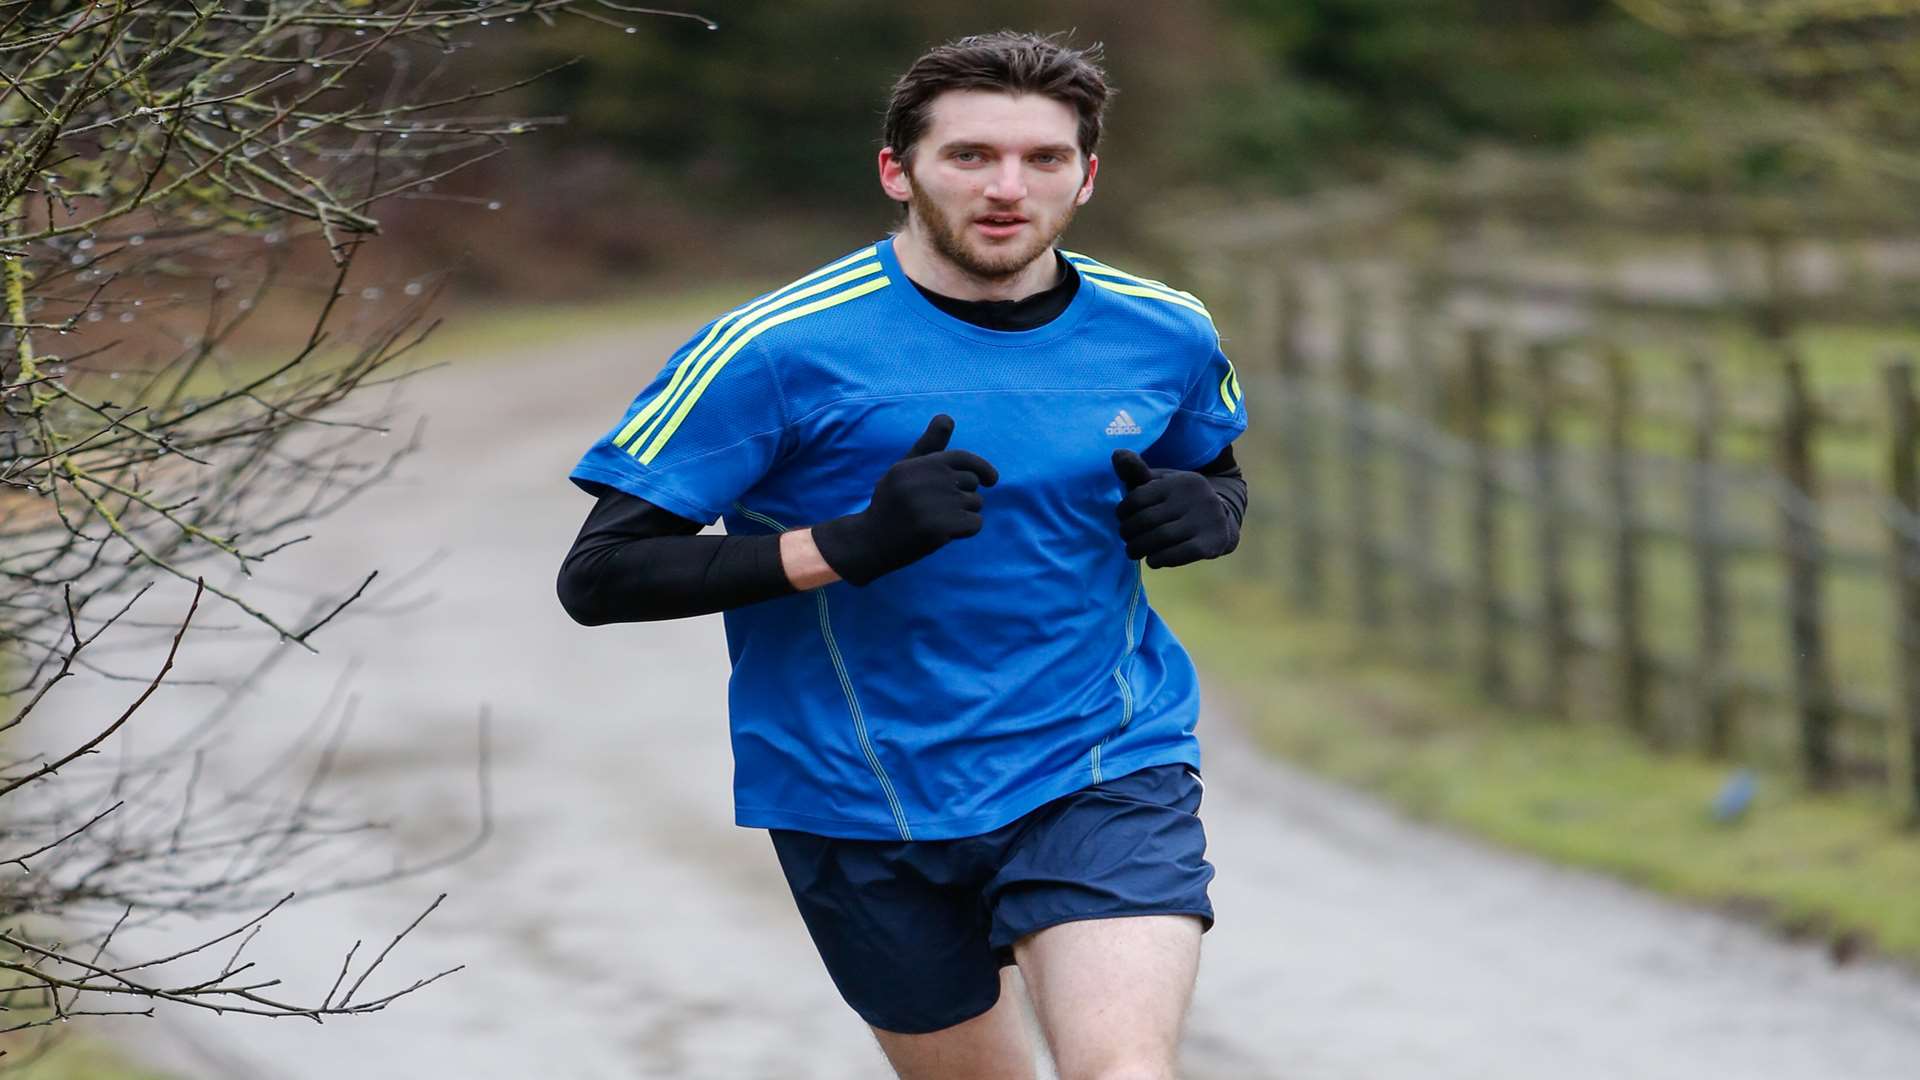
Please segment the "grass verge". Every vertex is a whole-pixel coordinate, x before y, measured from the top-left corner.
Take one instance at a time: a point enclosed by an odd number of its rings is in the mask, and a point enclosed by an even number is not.
[[[1761,771],[1757,797],[1741,822],[1723,826],[1707,810],[1733,766],[1690,755],[1655,753],[1618,727],[1592,722],[1558,724],[1544,716],[1490,706],[1454,675],[1426,671],[1360,638],[1347,622],[1293,614],[1276,587],[1208,566],[1149,575],[1153,603],[1246,718],[1261,743],[1280,756],[1387,798],[1414,817],[1441,822],[1556,861],[1603,871],[1669,895],[1761,919],[1791,936],[1824,938],[1838,960],[1868,947],[1913,967],[1920,961],[1920,834],[1900,830],[1887,806],[1868,792],[1819,797],[1800,791],[1789,776]]]

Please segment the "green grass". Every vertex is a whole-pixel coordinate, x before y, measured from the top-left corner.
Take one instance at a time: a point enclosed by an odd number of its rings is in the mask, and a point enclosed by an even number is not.
[[[1820,797],[1802,793],[1788,775],[1762,768],[1758,795],[1745,820],[1732,826],[1715,823],[1706,809],[1733,767],[1686,754],[1657,754],[1615,725],[1593,722],[1556,723],[1542,716],[1487,705],[1459,675],[1424,671],[1377,640],[1362,639],[1344,622],[1295,615],[1273,585],[1211,565],[1150,575],[1152,600],[1267,747],[1281,756],[1383,796],[1417,817],[1442,822],[1563,863],[1596,869],[1686,900],[1762,915],[1782,930],[1861,938],[1905,962],[1920,965],[1920,833],[1901,831],[1884,800],[1869,792]]]

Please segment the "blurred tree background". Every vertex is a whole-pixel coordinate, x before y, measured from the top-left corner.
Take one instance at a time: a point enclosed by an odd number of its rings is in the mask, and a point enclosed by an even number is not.
[[[473,252],[463,278],[468,288],[566,295],[624,275],[740,273],[793,244],[797,263],[887,227],[894,215],[872,179],[881,115],[891,79],[925,47],[961,34],[1006,26],[1069,33],[1076,44],[1104,43],[1114,86],[1101,192],[1079,227],[1107,251],[1146,244],[1142,222],[1153,215],[1382,180],[1408,164],[1447,165],[1487,146],[1593,159],[1595,171],[1624,171],[1627,181],[1722,191],[1767,185],[1798,192],[1862,170],[1866,157],[1839,146],[1849,134],[1903,117],[1871,70],[1874,55],[1898,66],[1898,18],[1815,25],[1722,25],[1664,0],[1251,0],[1125,5],[1076,0],[910,7],[873,0],[715,0],[697,9],[720,26],[664,19],[627,35],[583,20],[551,27],[495,23],[451,58],[475,73],[524,75],[566,65],[521,91],[520,111],[568,118],[525,147],[412,204],[398,226],[443,266]],[[452,228],[477,201],[503,203],[486,230]],[[1793,75],[1817,49],[1829,50],[1824,74]],[[524,256],[531,247],[553,256],[536,274]],[[1823,117],[1822,106],[1849,110],[1850,126]]]
[[[402,206],[388,221],[429,266],[458,268],[463,292],[569,297],[632,276],[729,276],[777,265],[776,273],[889,226],[895,216],[872,177],[881,117],[890,81],[923,48],[962,34],[1007,26],[1067,34],[1079,45],[1103,42],[1114,87],[1100,195],[1081,218],[1081,243],[1111,252],[1148,246],[1147,220],[1158,215],[1382,181],[1413,165],[1444,168],[1488,147],[1571,160],[1593,182],[1686,193],[1759,194],[1904,213],[1920,170],[1911,105],[1920,56],[1912,33],[1920,8],[1913,0],[1742,0],[1236,0],[1130,5],[1071,0],[906,6],[874,0],[712,0],[693,10],[719,23],[659,19],[631,34],[580,19],[549,26],[501,19],[451,47],[447,62],[476,81],[554,69],[507,103],[524,114],[566,118],[521,147]],[[474,209],[499,203],[484,229],[472,228]]]

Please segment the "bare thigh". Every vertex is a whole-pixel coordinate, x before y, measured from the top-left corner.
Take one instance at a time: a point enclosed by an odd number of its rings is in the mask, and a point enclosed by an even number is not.
[[[1081,1080],[1111,1076],[1174,1078],[1178,1042],[1197,974],[1202,930],[1200,919],[1187,915],[1144,915],[1074,921],[1039,931],[1015,943],[1015,953],[1062,1080]]]
[[[1035,1049],[1026,1027],[1020,978],[1016,968],[1009,966],[1000,969],[1000,998],[985,1014],[944,1029],[926,1034],[905,1034],[871,1029],[898,1076],[904,1080],[1030,1080],[1034,1075]]]

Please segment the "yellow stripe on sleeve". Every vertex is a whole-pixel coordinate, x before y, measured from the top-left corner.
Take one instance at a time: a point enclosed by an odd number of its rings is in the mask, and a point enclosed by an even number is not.
[[[1220,395],[1230,414],[1235,411],[1244,398],[1237,377],[1237,372],[1231,360],[1223,357],[1227,370],[1219,385]]]
[[[748,309],[711,344],[706,344],[682,366],[687,376],[681,385],[662,394],[663,404],[669,406],[684,398],[717,356],[744,331],[775,310],[799,300],[832,290],[860,278],[880,273],[883,267],[876,258],[815,284],[771,298]],[[627,450],[630,455],[638,455],[643,445],[653,438],[668,414],[669,409],[662,409],[653,416]]]
[[[1062,252],[1081,271],[1100,275],[1116,277],[1138,285],[1154,287],[1204,306],[1196,295],[1173,287],[1163,282],[1134,275],[1100,262],[1087,256],[1072,252]]]
[[[714,378],[742,348],[760,334],[774,327],[859,298],[887,286],[890,280],[881,276],[847,288],[842,291],[768,317],[757,322],[715,356],[712,362],[673,412],[671,417],[639,456],[640,463],[649,464],[673,435]]]
[[[725,330],[771,305],[800,296],[794,290],[869,257],[878,260],[875,247],[868,247],[812,272],[790,283],[759,301],[745,305],[716,320],[705,336],[670,378],[667,387],[636,414],[613,439],[613,446],[623,447],[669,402],[690,378],[702,355]]]
[[[1102,288],[1129,295],[1154,299],[1178,305],[1194,311],[1211,321],[1211,315],[1200,303],[1154,288],[1131,285],[1096,277],[1095,279]],[[1098,274],[1097,270],[1084,266],[1080,268],[1089,274]]]

